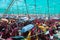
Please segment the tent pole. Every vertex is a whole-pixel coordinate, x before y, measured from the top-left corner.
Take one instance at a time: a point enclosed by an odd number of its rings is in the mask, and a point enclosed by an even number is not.
[[[27,13],[28,15],[28,9],[27,5],[26,0],[24,0],[26,8]],[[25,13],[25,15],[26,15],[26,14]]]
[[[19,16],[19,9],[17,4],[17,0],[16,2],[17,12]]]
[[[11,7],[13,4],[15,0],[12,0],[8,7],[5,11],[4,14],[8,12],[8,11]]]
[[[47,4],[48,10],[48,17],[50,21],[50,17],[49,8],[49,0],[47,0]]]

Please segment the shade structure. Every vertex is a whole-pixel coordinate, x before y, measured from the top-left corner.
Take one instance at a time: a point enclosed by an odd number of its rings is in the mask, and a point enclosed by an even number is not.
[[[0,6],[1,4],[0,9],[0,14],[60,14],[60,0],[0,0]],[[49,9],[49,13],[48,11]],[[48,6],[49,6],[49,7],[48,8]]]

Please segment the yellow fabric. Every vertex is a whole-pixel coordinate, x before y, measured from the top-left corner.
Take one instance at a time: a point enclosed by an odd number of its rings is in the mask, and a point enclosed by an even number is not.
[[[38,26],[41,30],[45,32],[46,31],[46,27],[42,26]]]
[[[38,35],[37,34],[39,33],[36,33],[36,40],[38,40]]]
[[[31,40],[30,35],[31,35],[31,31],[29,31],[29,33],[26,39],[24,40]]]

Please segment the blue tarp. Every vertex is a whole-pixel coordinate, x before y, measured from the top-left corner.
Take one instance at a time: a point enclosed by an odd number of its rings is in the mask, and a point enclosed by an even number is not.
[[[28,31],[32,29],[34,26],[33,24],[29,24],[29,25],[24,26],[21,31],[23,33]]]

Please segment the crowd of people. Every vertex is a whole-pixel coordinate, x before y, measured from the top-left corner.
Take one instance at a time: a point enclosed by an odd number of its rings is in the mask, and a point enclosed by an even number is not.
[[[14,39],[10,37],[19,36],[23,36],[25,40],[41,40],[39,39],[44,40],[57,40],[54,38],[54,34],[57,34],[59,32],[60,28],[59,29],[60,25],[60,20],[56,20],[54,19],[50,20],[46,20],[38,19],[37,18],[31,21],[28,21],[30,20],[20,23],[22,22],[17,22],[17,20],[16,19],[12,19],[2,18],[0,20],[0,36],[1,38],[0,39],[3,40],[3,39],[8,40],[14,40]],[[34,26],[32,29],[24,33],[19,34],[19,30],[20,30],[25,26],[29,24],[33,24]],[[18,40],[19,40],[19,39],[18,38]]]

